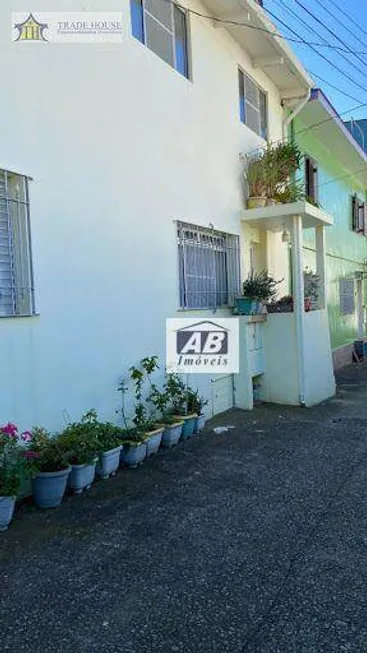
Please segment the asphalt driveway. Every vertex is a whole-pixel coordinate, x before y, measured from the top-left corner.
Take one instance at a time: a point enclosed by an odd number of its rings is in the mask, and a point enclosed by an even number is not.
[[[367,653],[367,367],[352,366],[339,377],[338,397],[324,405],[310,410],[263,406],[250,413],[235,411],[217,418],[213,425],[234,425],[228,432],[216,436],[212,430],[152,459],[138,470],[123,471],[114,480],[96,483],[86,495],[68,498],[57,511],[40,513],[27,504],[21,506],[9,532],[0,536],[0,645],[1,651],[43,653],[171,653],[332,653],[336,652]]]

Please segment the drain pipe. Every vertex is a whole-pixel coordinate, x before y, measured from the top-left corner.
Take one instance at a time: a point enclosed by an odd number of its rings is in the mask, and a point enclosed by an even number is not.
[[[299,402],[301,406],[305,406],[305,368],[304,364],[305,344],[304,306],[296,307],[299,302],[295,303],[296,337],[297,353],[298,375]],[[303,270],[299,270],[295,257],[296,250],[302,247],[299,241],[301,236],[300,231],[302,224],[298,230],[296,224],[297,220],[293,217],[292,226],[292,245],[294,248],[292,260],[293,270],[293,288],[299,296],[299,301],[304,295],[303,274]],[[299,98],[294,98],[300,101],[283,121],[283,139],[288,140],[288,129],[294,119],[307,104],[311,96],[311,88],[308,88],[306,95]],[[292,131],[291,140],[293,140],[293,129]]]

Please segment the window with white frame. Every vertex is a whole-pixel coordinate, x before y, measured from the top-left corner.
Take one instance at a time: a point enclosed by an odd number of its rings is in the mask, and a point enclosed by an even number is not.
[[[240,117],[241,121],[253,131],[263,138],[267,140],[268,132],[268,123],[267,94],[245,73],[239,68],[239,95]]]
[[[32,271],[29,202],[28,181],[27,177],[0,169],[0,316],[10,316],[31,315],[35,313],[34,304],[33,275]]]
[[[143,43],[156,54],[184,76],[189,78],[188,36],[187,17],[186,11],[175,3],[165,0],[130,0],[132,28],[133,36]]]
[[[351,278],[340,278],[339,281],[340,308],[340,315],[349,315],[354,314],[355,310],[355,282],[354,278],[350,277]]]
[[[198,309],[224,307],[233,305],[234,296],[239,293],[240,281],[240,259],[239,236],[209,229],[205,229],[194,225],[177,222],[177,235],[179,262],[180,307],[186,309]]]

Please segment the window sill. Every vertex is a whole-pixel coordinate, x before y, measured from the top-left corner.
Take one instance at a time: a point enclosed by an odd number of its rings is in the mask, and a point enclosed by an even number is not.
[[[226,310],[224,311],[233,310],[232,306],[225,305],[227,306],[214,307],[210,307],[190,308],[183,308],[181,307],[177,309],[177,312],[187,313],[188,312],[210,312],[215,313],[221,310]]]
[[[40,317],[40,313],[32,313],[34,314],[30,314],[8,315],[0,315],[0,319],[11,319],[11,320],[15,319],[19,319]]]

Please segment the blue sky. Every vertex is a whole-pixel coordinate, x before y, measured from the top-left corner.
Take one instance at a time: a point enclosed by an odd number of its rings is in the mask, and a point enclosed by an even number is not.
[[[299,38],[289,30],[293,29],[305,41],[317,44],[326,42],[347,50],[342,52],[324,47],[314,46],[316,52],[306,45],[290,44],[304,65],[309,70],[317,85],[322,88],[338,112],[345,112],[359,104],[366,103],[366,107],[343,114],[343,119],[367,117],[367,3],[363,0],[295,0],[264,0],[264,8],[277,16],[289,29],[269,14],[269,18],[277,25],[282,33],[295,39]],[[316,77],[315,73],[320,76],[351,97],[346,97]],[[324,25],[317,22],[306,10],[313,13]],[[332,63],[345,72],[346,76],[332,67]],[[322,59],[317,53],[323,54],[331,63]],[[327,32],[326,25],[333,33]],[[342,40],[345,44],[338,41],[336,37]]]

